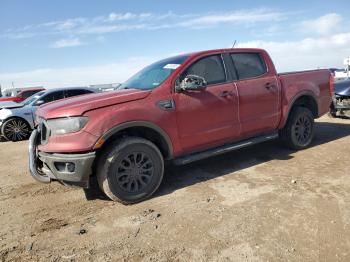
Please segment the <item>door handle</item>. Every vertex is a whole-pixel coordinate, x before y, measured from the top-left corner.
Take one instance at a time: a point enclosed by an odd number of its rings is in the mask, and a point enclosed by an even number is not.
[[[269,82],[265,84],[265,88],[269,90],[274,91],[276,89],[276,85],[272,83],[269,83]]]
[[[224,90],[226,91],[222,91],[219,95],[220,97],[224,97],[233,96],[233,92],[231,91]]]

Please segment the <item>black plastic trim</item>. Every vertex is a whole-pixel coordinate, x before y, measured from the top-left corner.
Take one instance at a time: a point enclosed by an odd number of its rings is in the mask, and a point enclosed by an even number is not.
[[[161,128],[158,126],[150,122],[144,121],[129,121],[131,122],[126,122],[118,125],[112,128],[103,135],[102,137],[105,141],[112,136],[117,133],[125,129],[133,127],[144,127],[152,129],[159,134],[160,134],[167,144],[168,158],[169,159],[173,158],[173,148],[171,140],[167,133]]]
[[[286,123],[290,114],[291,110],[293,107],[295,103],[300,97],[305,96],[309,96],[313,98],[317,106],[317,110],[318,111],[318,105],[316,97],[313,92],[309,91],[303,91],[299,93],[291,100],[290,104],[289,102],[289,107],[287,112],[286,117],[284,117],[282,128]],[[319,113],[317,112],[318,116],[319,118]]]
[[[214,156],[226,153],[232,151],[236,150],[256,144],[271,140],[278,138],[278,134],[276,133],[271,133],[273,134],[259,136],[237,142],[232,143],[221,146],[204,151],[187,155],[185,156],[180,157],[174,160],[174,164],[177,165],[182,165]]]
[[[92,152],[84,154],[52,154],[38,151],[38,157],[43,163],[47,168],[43,168],[43,171],[49,173],[47,174],[50,178],[54,178],[56,180],[67,183],[75,183],[85,188],[89,187],[89,178],[92,173],[92,166],[95,159],[95,152]],[[62,171],[58,171],[55,165],[56,162],[67,162],[75,164],[75,170],[72,172]]]

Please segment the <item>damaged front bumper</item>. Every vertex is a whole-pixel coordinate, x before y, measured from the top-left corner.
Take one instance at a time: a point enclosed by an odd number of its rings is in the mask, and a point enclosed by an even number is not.
[[[37,147],[39,136],[38,130],[34,130],[31,135],[29,142],[28,152],[29,154],[29,167],[31,175],[38,181],[44,183],[48,183],[52,180],[56,180],[68,185],[88,188],[90,175],[92,174],[92,166],[95,159],[95,152],[91,152],[82,154],[67,154],[47,153],[38,151]]]
[[[334,109],[339,110],[350,110],[350,97],[337,95],[334,95],[333,98],[333,103]]]

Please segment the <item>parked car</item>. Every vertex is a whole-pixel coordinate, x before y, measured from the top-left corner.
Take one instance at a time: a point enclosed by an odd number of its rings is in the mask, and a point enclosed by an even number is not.
[[[141,201],[151,196],[157,189],[162,181],[164,170],[164,161],[172,160],[176,164],[184,164],[279,137],[292,149],[303,149],[309,146],[314,136],[314,119],[328,112],[331,101],[332,86],[330,70],[319,70],[278,74],[267,52],[260,49],[244,49],[234,48],[199,52],[168,58],[157,62],[147,67],[125,82],[117,91],[76,98],[43,106],[37,111],[38,127],[31,135],[29,146],[30,171],[33,177],[41,182],[60,181],[67,185],[89,187],[90,176],[95,169],[99,186],[110,199],[128,204]]]
[[[46,90],[43,88],[30,88],[20,91],[16,96],[2,97],[0,98],[0,102],[8,101],[12,101],[18,103],[22,102],[23,101],[29,97],[41,91]]]
[[[330,115],[333,117],[345,115],[346,113],[350,111],[350,80],[341,80],[343,81],[338,81],[334,83],[334,87],[333,100],[330,109]]]
[[[6,140],[13,141],[18,141],[23,140],[28,138],[31,132],[34,128],[35,113],[38,107],[44,104],[69,97],[91,93],[95,92],[89,88],[78,88],[60,88],[50,89],[45,91],[41,91],[26,99],[23,103],[7,102],[0,103],[0,122],[1,134]]]

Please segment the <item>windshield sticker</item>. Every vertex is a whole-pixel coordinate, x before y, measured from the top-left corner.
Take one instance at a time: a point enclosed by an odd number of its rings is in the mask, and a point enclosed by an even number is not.
[[[166,65],[162,68],[167,69],[173,69],[173,70],[177,69],[180,65],[181,64],[168,64]]]

